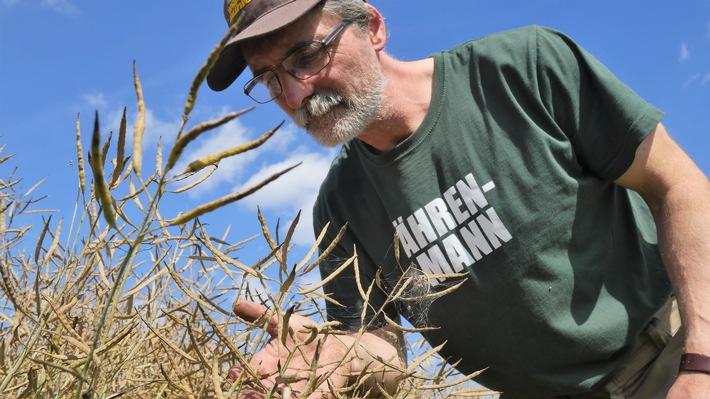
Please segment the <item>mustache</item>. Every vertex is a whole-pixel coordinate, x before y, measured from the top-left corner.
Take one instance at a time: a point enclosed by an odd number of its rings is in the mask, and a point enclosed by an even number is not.
[[[343,96],[335,92],[331,91],[320,94],[314,94],[306,100],[306,103],[296,110],[293,117],[295,123],[301,127],[306,128],[311,118],[321,116],[327,113],[333,106],[340,104],[346,105],[346,102]]]

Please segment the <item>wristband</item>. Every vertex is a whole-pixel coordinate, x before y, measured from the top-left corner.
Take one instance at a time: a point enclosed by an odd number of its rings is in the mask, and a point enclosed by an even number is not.
[[[687,353],[682,355],[679,368],[679,372],[687,371],[690,372],[698,372],[708,374],[710,374],[710,356],[700,354],[692,353]]]

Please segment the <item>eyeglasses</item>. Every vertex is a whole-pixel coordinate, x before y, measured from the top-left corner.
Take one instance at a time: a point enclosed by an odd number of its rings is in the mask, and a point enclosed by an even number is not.
[[[343,20],[324,40],[314,40],[300,47],[289,54],[277,65],[249,80],[244,87],[244,93],[258,103],[268,103],[281,95],[282,91],[282,86],[278,77],[275,72],[279,67],[283,67],[290,75],[300,80],[305,80],[317,74],[325,68],[331,61],[331,57],[327,47],[343,30],[351,21]]]

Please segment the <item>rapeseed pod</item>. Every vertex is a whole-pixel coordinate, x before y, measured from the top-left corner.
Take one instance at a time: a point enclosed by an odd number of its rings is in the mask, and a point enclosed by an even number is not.
[[[135,91],[136,89],[138,114],[134,126],[132,156],[132,162],[133,168],[137,176],[140,176],[142,169],[142,151],[143,137],[145,129],[145,125],[146,111],[141,83],[137,73],[135,62],[133,63],[134,81]]]
[[[103,167],[103,158],[100,143],[100,136],[98,111],[96,111],[95,116],[94,130],[92,135],[90,164],[92,168],[94,178],[95,194],[100,203],[104,213],[104,217],[106,221],[111,227],[116,228],[116,214],[108,187],[104,178]]]

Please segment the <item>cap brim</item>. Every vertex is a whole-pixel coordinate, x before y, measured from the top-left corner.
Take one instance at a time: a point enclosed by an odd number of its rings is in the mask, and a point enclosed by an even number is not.
[[[240,47],[241,43],[253,38],[277,31],[298,19],[323,0],[295,0],[270,11],[257,19],[229,41],[222,50],[215,64],[206,78],[209,87],[215,91],[223,91],[231,85],[246,68],[246,63]]]

